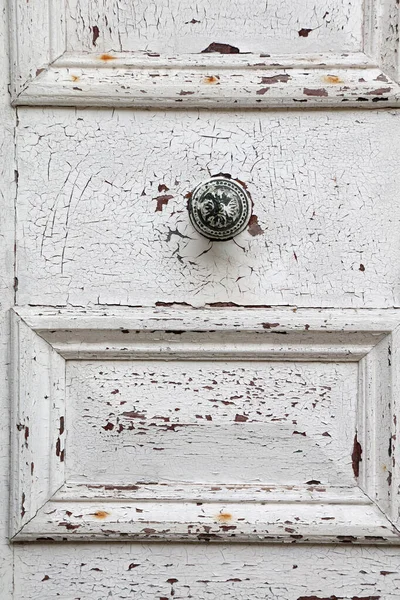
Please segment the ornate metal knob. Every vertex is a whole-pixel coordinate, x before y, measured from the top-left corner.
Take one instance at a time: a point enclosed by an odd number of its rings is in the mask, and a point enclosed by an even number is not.
[[[243,231],[247,226],[251,217],[252,203],[249,195],[243,186],[239,183],[226,177],[218,176],[199,184],[192,193],[188,205],[189,216],[193,226],[203,236],[214,241],[228,241]]]

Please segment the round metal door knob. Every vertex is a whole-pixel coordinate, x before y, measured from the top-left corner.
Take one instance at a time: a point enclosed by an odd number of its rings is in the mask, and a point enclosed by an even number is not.
[[[189,200],[188,207],[190,219],[195,229],[203,236],[214,241],[227,241],[244,231],[248,224],[251,216],[252,206],[251,198],[243,186],[234,180],[219,176],[200,183],[193,192]]]

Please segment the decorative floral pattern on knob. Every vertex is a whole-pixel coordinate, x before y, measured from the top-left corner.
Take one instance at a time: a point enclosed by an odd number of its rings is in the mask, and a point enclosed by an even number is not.
[[[246,228],[249,222],[251,215],[252,203],[249,195],[243,186],[239,183],[226,177],[218,176],[201,183],[195,188],[189,200],[188,207],[190,219],[195,229],[203,236],[214,241],[226,241],[232,239]]]

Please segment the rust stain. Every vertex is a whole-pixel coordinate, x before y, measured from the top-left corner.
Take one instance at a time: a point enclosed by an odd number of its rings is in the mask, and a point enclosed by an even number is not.
[[[102,510],[99,510],[94,513],[92,513],[92,516],[96,517],[98,519],[102,520],[107,518],[107,517],[111,514],[107,512]]]
[[[320,89],[314,88],[303,88],[303,93],[308,96],[321,97],[327,97],[328,93],[326,89],[324,88],[318,88]]]
[[[169,188],[163,183],[164,184],[159,184],[158,187],[158,192],[160,193],[169,191]]]
[[[75,82],[79,81],[80,79],[80,77],[76,75],[72,75],[71,78],[72,81]]]
[[[220,80],[220,78],[221,77],[212,75],[210,76],[205,76],[203,80],[203,83],[208,84],[218,84]]]
[[[171,195],[162,195],[152,199],[157,202],[157,204],[155,212],[161,212],[163,211],[163,207],[168,205],[169,200],[170,200],[174,197]]]
[[[249,221],[248,230],[249,233],[254,237],[259,235],[263,235],[264,231],[259,224],[257,215],[252,215]]]
[[[92,28],[92,42],[93,46],[96,46],[96,42],[100,34],[100,33],[99,29],[97,25],[94,25]]]
[[[231,513],[224,512],[222,513],[218,513],[216,517],[216,519],[220,522],[225,523],[231,521],[232,519],[233,518]]]
[[[100,55],[99,59],[105,62],[115,60],[116,58],[116,57],[106,53],[101,55]]]
[[[232,54],[236,54],[240,53],[240,52],[239,48],[233,46],[228,44],[213,42],[205,49],[200,52],[203,53],[209,53]]]
[[[354,475],[357,479],[359,476],[359,467],[360,463],[362,460],[362,448],[357,438],[357,434],[356,432],[354,439],[353,449],[351,457],[352,459],[352,466],[354,474]]]
[[[324,81],[329,84],[338,84],[343,83],[343,81],[340,77],[333,75],[328,75],[324,77]]]

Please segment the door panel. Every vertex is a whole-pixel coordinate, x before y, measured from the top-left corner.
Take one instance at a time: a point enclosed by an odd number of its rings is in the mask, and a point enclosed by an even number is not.
[[[394,200],[400,186],[398,164],[400,141],[396,133],[400,127],[397,113],[378,112],[250,113],[167,112],[157,113],[121,111],[72,111],[37,109],[21,112],[18,136],[19,179],[18,232],[18,303],[23,304],[78,305],[99,304],[140,306],[174,302],[198,306],[227,302],[243,305],[281,305],[353,307],[388,307],[398,304],[399,206]],[[213,244],[196,234],[187,217],[187,196],[202,179],[223,172],[246,183],[255,205],[250,229],[231,242]]]
[[[215,3],[210,0],[194,5],[186,0],[162,1],[155,4],[144,1],[136,2],[134,6],[125,0],[109,3],[99,0],[84,1],[74,0],[67,7],[67,28],[68,50],[107,52],[111,49],[122,51],[139,51],[147,49],[153,52],[176,53],[199,53],[216,40],[224,39],[227,44],[238,46],[241,52],[273,52],[277,54],[294,53],[307,51],[318,52],[356,52],[362,50],[362,24],[363,4],[361,0],[348,4],[340,0],[325,0],[316,6],[314,0],[301,0],[294,5],[276,0],[268,2],[251,2],[237,1],[234,7],[227,3]],[[313,31],[313,40],[304,40]],[[311,31],[299,33],[307,25]]]
[[[10,515],[0,515],[0,597],[5,600],[98,600],[131,598],[160,599],[398,600],[399,592],[399,460],[397,446],[399,347],[399,122],[398,5],[395,0],[266,2],[139,2],[87,0],[16,0],[10,4],[11,108],[4,85],[4,184],[0,190],[6,209],[0,227],[8,270],[0,283],[6,346],[11,344],[12,482]],[[196,184],[220,173],[246,187],[254,205],[249,227],[234,240],[212,244],[191,226],[186,205]],[[7,460],[0,459],[1,475],[8,479]],[[14,168],[17,189],[10,183]],[[11,427],[5,417],[0,430]]]
[[[399,583],[399,551],[366,547],[350,547],[345,544],[334,547],[281,546],[245,545],[222,546],[216,545],[132,545],[126,544],[96,545],[95,552],[92,544],[74,546],[69,544],[41,545],[18,548],[16,564],[19,574],[16,586],[17,598],[56,600],[61,599],[101,599],[116,598],[125,600],[135,595],[145,598],[185,599],[190,598],[235,599],[319,600],[345,599],[350,600],[397,600]]]

